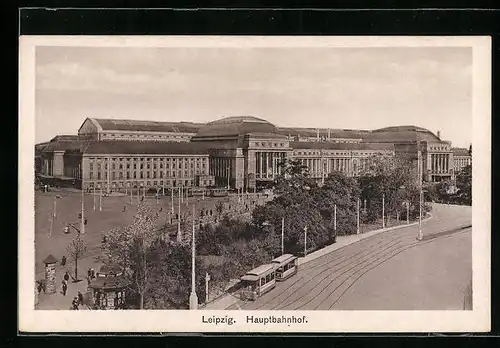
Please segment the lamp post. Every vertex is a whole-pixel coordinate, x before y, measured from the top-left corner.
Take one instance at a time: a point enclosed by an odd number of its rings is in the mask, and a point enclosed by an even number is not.
[[[102,185],[101,183],[100,188],[99,204],[99,211],[102,211]]]
[[[96,196],[95,183],[93,186],[93,209],[95,212],[96,208]]]
[[[160,203],[159,202],[159,188],[157,188],[156,195],[156,204]]]
[[[230,188],[230,169],[228,166],[227,171],[227,190],[231,189]]]
[[[193,214],[192,235],[192,267],[191,292],[189,300],[190,306],[190,310],[196,310],[198,305],[198,298],[196,293],[195,282],[195,207],[193,204]]]

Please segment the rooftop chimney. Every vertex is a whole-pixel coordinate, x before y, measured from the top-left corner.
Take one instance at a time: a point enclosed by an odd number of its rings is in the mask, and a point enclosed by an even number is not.
[[[437,132],[437,136],[440,140],[441,138],[441,134],[439,130]]]

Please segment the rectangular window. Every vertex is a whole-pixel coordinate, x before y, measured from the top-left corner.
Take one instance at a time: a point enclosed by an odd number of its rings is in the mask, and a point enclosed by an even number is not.
[[[112,172],[112,180],[115,180],[115,172]]]
[[[143,177],[143,173],[141,170],[140,175],[140,179],[141,179],[145,178]]]
[[[147,178],[150,178],[150,172],[148,172],[150,171],[146,172],[147,176]]]
[[[130,179],[130,172],[127,172],[126,175],[126,179]]]
[[[137,173],[135,172],[133,172],[133,178],[136,179],[137,177]]]
[[[93,173],[91,171],[89,174],[89,177],[92,181],[93,177]]]
[[[97,175],[98,180],[102,179],[101,178],[101,172],[98,172]]]

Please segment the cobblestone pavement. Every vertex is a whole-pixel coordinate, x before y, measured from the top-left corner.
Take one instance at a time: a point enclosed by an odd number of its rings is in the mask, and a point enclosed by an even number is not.
[[[386,289],[398,287],[395,282],[403,284],[414,284],[417,288],[416,294],[422,294],[418,299],[408,297],[400,286],[402,299],[393,301],[400,307],[395,308],[389,303],[378,305],[385,309],[446,309],[453,305],[446,304],[446,297],[450,298],[450,292],[461,297],[460,306],[463,300],[463,293],[471,273],[472,262],[453,266],[454,258],[450,257],[454,252],[466,254],[461,257],[467,260],[472,252],[470,240],[471,229],[459,229],[471,224],[472,215],[470,207],[435,205],[432,219],[423,222],[423,230],[426,237],[423,241],[417,241],[418,226],[411,226],[378,234],[349,245],[300,266],[298,274],[283,282],[278,283],[275,289],[253,302],[239,301],[226,309],[235,309],[252,310],[259,309],[272,310],[320,310],[337,309],[340,305],[354,309],[363,309],[363,301],[351,301],[347,304],[340,302],[356,283],[378,268],[385,268],[385,263],[394,258],[400,261],[390,267],[399,266],[399,277],[395,279],[382,278],[368,282],[370,288],[366,288],[362,295],[369,297]],[[438,293],[424,287],[417,280],[426,269],[439,268],[444,271],[432,273],[430,278],[438,284],[450,287]],[[442,252],[435,248],[423,248],[426,244],[438,242],[441,248],[446,248],[449,241],[449,248],[457,249],[450,254]],[[418,255],[417,262],[427,267],[416,268],[411,266],[415,259],[415,255],[406,252],[413,248]],[[451,237],[453,232],[465,235],[457,242]],[[447,278],[463,280],[463,284],[450,282]],[[434,297],[439,300],[427,301],[421,299]],[[418,307],[418,303],[424,303],[428,308]],[[428,238],[435,233],[437,238]],[[373,287],[378,291],[370,292]]]

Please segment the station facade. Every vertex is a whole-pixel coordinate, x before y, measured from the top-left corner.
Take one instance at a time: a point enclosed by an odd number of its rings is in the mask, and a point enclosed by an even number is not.
[[[38,176],[72,181],[75,185],[86,190],[103,188],[108,191],[121,191],[131,188],[205,187],[214,186],[248,190],[269,186],[281,171],[279,164],[283,159],[296,159],[306,166],[314,179],[323,180],[332,171],[340,171],[350,176],[355,176],[368,166],[370,158],[376,154],[388,156],[400,155],[414,162],[415,173],[422,173],[422,180],[434,182],[454,178],[455,173],[464,166],[471,163],[471,152],[451,148],[451,143],[423,128],[412,126],[390,127],[372,131],[360,130],[326,130],[299,128],[279,128],[265,120],[251,116],[237,116],[225,118],[204,124],[184,122],[178,123],[123,120],[86,119],[78,131],[78,135],[59,136],[46,143],[38,144],[35,149],[35,170]]]

